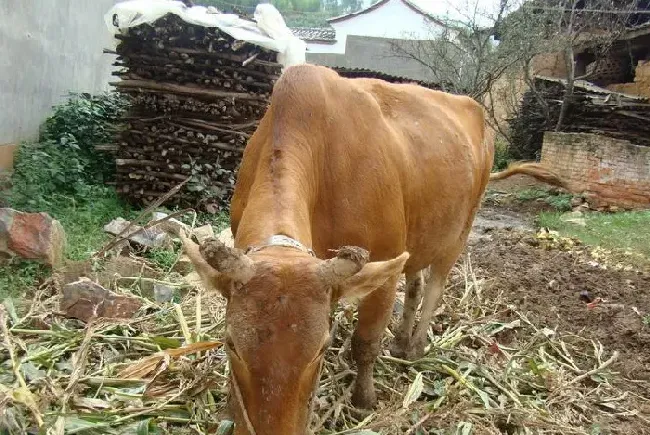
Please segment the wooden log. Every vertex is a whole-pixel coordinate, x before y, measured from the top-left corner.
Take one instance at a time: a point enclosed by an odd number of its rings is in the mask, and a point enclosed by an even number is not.
[[[149,80],[125,80],[118,82],[110,82],[109,84],[118,88],[135,89],[143,89],[198,97],[223,98],[227,98],[264,102],[267,100],[261,96],[238,92],[228,92],[209,89],[204,89],[187,86],[164,83],[159,83]]]

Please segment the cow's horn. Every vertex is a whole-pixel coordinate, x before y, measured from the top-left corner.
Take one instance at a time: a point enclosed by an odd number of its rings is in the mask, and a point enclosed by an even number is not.
[[[330,285],[335,285],[355,274],[360,271],[367,262],[369,258],[369,252],[359,247],[353,247],[347,246],[338,250],[335,258],[324,261],[320,267],[320,274],[323,280]]]
[[[232,279],[241,283],[246,283],[251,279],[254,273],[254,262],[240,249],[228,247],[222,242],[215,238],[208,238],[200,245],[200,253],[209,265],[219,272],[224,274]]]

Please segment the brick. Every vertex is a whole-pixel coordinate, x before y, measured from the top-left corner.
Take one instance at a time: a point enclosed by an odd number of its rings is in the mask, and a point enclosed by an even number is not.
[[[562,177],[572,182],[585,186],[594,201],[600,202],[603,206],[610,205],[618,205],[628,207],[643,207],[650,208],[650,147],[637,146],[625,141],[587,133],[564,133],[546,132],[542,152],[542,162],[557,172]]]

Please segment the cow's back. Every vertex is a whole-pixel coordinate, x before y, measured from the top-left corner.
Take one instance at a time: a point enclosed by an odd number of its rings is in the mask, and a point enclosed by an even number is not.
[[[430,90],[414,85],[397,85],[370,79],[345,79],[326,68],[310,66],[290,67],[276,85],[270,107],[254,137],[249,142],[241,169],[232,208],[233,228],[236,232],[252,190],[257,195],[272,195],[259,188],[262,179],[271,177],[279,156],[289,155],[285,163],[298,168],[291,174],[301,173],[302,182],[275,183],[298,191],[280,201],[284,207],[291,207],[290,201],[309,195],[310,221],[313,248],[321,258],[331,256],[330,250],[346,245],[362,246],[369,249],[374,260],[392,258],[407,249],[411,255],[407,269],[418,270],[432,263],[454,261],[462,248],[488,178],[493,156],[492,141],[485,138],[484,114],[479,105],[470,99]]]

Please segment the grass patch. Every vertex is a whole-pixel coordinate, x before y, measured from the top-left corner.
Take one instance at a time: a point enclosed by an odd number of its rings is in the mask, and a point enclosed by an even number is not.
[[[50,273],[49,267],[34,261],[22,260],[17,258],[13,258],[0,265],[0,301],[8,297],[17,297],[33,288]]]
[[[89,189],[88,194],[81,199],[73,197],[63,197],[53,203],[51,207],[44,210],[54,218],[60,221],[66,232],[67,241],[66,252],[66,258],[75,261],[87,259],[91,254],[102,246],[111,236],[103,232],[103,226],[117,217],[128,219],[135,217],[135,213],[126,203],[119,199],[115,190],[111,188],[94,187]]]
[[[542,226],[558,231],[564,235],[576,237],[586,244],[611,249],[617,249],[634,252],[642,255],[646,258],[650,259],[650,217],[650,211],[632,211],[632,212],[608,213],[589,213],[585,215],[586,226],[581,226],[561,220],[561,213],[542,213],[538,218],[538,223]]]
[[[543,189],[532,188],[530,189],[525,189],[517,192],[516,197],[518,201],[536,201],[541,200],[555,209],[559,211],[567,211],[571,210],[571,203],[572,195],[565,193],[559,193]]]
[[[149,260],[156,265],[159,269],[167,271],[171,269],[174,265],[178,257],[178,253],[173,250],[164,249],[157,248],[146,251],[143,256]]]

